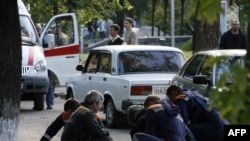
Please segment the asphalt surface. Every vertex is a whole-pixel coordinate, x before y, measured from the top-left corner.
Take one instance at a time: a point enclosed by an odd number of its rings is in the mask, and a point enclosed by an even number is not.
[[[41,111],[35,111],[32,109],[33,105],[33,101],[21,101],[20,110],[20,120],[18,130],[18,141],[39,141],[42,136],[47,128],[63,110],[63,106],[65,101],[63,97],[64,97],[65,93],[64,87],[60,88],[56,88],[55,91],[55,96],[53,109],[49,110],[45,109]],[[131,139],[129,133],[129,128],[127,127],[121,127],[118,129],[107,129],[110,133],[110,135],[113,139],[115,141],[130,141]],[[57,135],[53,137],[51,141],[60,141],[61,134],[63,130],[62,128],[57,134]],[[101,115],[103,119],[105,116],[100,111],[100,115]],[[45,103],[45,107],[46,109],[46,105]]]

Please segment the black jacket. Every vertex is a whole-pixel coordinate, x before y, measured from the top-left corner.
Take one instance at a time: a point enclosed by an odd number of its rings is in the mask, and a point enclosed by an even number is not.
[[[61,113],[51,124],[46,130],[44,134],[40,140],[41,141],[50,141],[57,133],[63,126],[64,126],[65,122],[63,122],[69,118],[64,114],[66,113]]]
[[[121,45],[125,42],[119,37],[114,40],[115,41],[110,40],[108,43],[108,45]]]
[[[83,106],[80,106],[71,116],[69,120],[66,123],[61,137],[61,141],[94,141],[92,140],[99,141],[97,140],[104,141],[109,141],[109,132],[101,127],[100,126],[96,120],[94,118],[94,113],[90,111],[89,110],[89,109]]]
[[[242,30],[239,30],[239,34],[232,34],[231,29],[229,30],[223,34],[220,40],[220,43],[219,48],[222,49],[243,49],[247,48],[245,47],[246,43],[246,39],[245,35],[240,31]]]

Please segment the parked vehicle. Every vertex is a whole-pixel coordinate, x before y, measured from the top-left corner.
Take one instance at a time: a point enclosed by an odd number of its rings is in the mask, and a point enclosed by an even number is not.
[[[122,116],[126,114],[126,111],[129,106],[134,105],[142,104],[147,95],[152,94],[158,95],[164,99],[166,98],[165,94],[167,89],[170,84],[173,77],[179,70],[186,61],[183,53],[180,49],[172,47],[141,45],[120,45],[116,46],[104,46],[95,48],[90,51],[85,64],[76,66],[76,69],[82,73],[69,76],[66,84],[67,98],[72,97],[76,98],[81,101],[84,99],[86,93],[91,89],[97,90],[104,94],[105,99],[104,104],[104,112],[106,116],[106,123],[108,127],[113,127],[119,123]]]
[[[23,3],[22,0],[17,0],[19,12],[22,40],[22,82],[21,87],[22,91],[21,100],[34,100],[34,110],[44,110],[44,96],[46,92],[47,94],[49,84],[48,75],[48,71],[52,72],[54,82],[59,86],[65,86],[66,80],[69,75],[73,74],[78,73],[74,68],[80,61],[80,48],[78,30],[77,22],[76,17],[74,13],[60,14],[53,17],[51,19],[43,30],[40,39],[39,38],[36,30],[30,15]],[[65,44],[61,44],[61,38],[60,38],[62,31],[65,37]],[[60,30],[61,32],[57,32]]]
[[[17,0],[18,4],[19,15],[22,43],[21,41],[22,49],[22,71],[21,92],[21,100],[30,100],[34,101],[34,109],[37,110],[43,110],[44,108],[44,94],[47,92],[49,84],[45,57],[43,53],[43,50],[41,46],[39,46],[38,37],[35,27],[29,13],[21,0]]]
[[[206,97],[209,98],[210,90],[216,88],[217,83],[220,79],[222,75],[226,73],[233,74],[232,70],[231,69],[231,64],[236,62],[237,63],[244,67],[245,61],[246,50],[240,49],[233,49],[229,50],[214,50],[204,51],[194,54],[185,64],[174,78],[171,84],[175,84],[178,85],[184,89],[187,89],[194,90]],[[229,77],[225,83],[228,84],[233,83],[233,79]],[[209,60],[211,60],[211,58],[216,58],[220,60],[215,62],[211,64]]]

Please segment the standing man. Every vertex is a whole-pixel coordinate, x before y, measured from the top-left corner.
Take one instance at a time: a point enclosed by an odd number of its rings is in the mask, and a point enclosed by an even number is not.
[[[49,110],[53,108],[54,102],[54,95],[53,80],[53,75],[51,71],[48,71],[49,82],[49,86],[48,91],[46,94],[46,99],[47,109]]]
[[[35,25],[39,38],[42,32],[42,27],[40,23],[37,23],[36,26]]]
[[[108,45],[121,45],[125,43],[120,37],[119,35],[120,29],[119,25],[115,24],[112,24],[109,29],[109,33],[111,37],[112,38],[108,41]]]
[[[240,28],[240,24],[239,20],[236,19],[231,22],[231,29],[224,33],[221,38],[219,46],[220,49],[245,49],[246,43],[246,39],[245,35],[241,32]]]
[[[125,35],[124,40],[126,43],[126,44],[131,45],[136,44],[138,43],[137,39],[137,35],[136,34],[132,29],[133,25],[133,21],[132,18],[125,18],[124,22],[124,26],[126,30],[126,31]]]

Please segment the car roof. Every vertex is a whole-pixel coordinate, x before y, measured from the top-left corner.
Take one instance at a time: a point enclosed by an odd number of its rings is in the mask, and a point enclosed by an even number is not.
[[[204,54],[213,56],[217,57],[215,56],[245,56],[247,52],[245,49],[226,49],[222,50],[213,50],[201,51],[197,53],[196,54],[196,55],[200,54]]]
[[[115,52],[132,51],[144,51],[148,50],[163,51],[170,51],[181,52],[181,53],[183,52],[179,49],[175,47],[165,46],[149,45],[113,45],[109,46],[105,46],[97,47],[91,50],[108,50],[112,52],[115,51]]]

